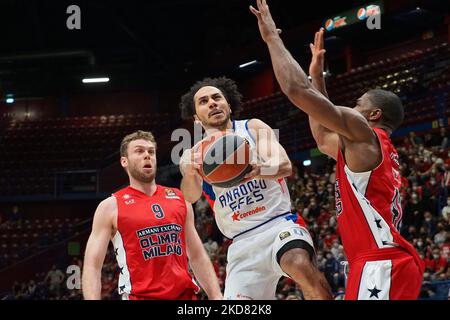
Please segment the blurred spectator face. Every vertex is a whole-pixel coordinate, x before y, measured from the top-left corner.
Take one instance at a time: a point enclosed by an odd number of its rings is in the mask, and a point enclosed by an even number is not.
[[[438,260],[440,257],[440,250],[438,249],[433,249],[433,258],[434,260]]]
[[[425,211],[424,216],[424,217],[426,221],[430,221],[432,218],[432,216],[430,212],[429,211]]]
[[[414,164],[416,165],[420,165],[421,163],[421,159],[419,157],[415,157],[414,160]]]
[[[436,183],[436,179],[433,177],[431,177],[429,181],[430,181],[430,185],[435,185]],[[435,169],[433,173],[433,169],[431,172],[432,174],[436,174],[436,170]]]
[[[417,244],[418,248],[422,248],[424,244],[422,239],[419,239],[417,242]]]
[[[450,197],[448,197],[447,200],[447,205],[450,206]]]
[[[408,227],[408,232],[409,234],[413,234],[416,233],[416,229],[415,226],[412,225]]]
[[[411,195],[411,199],[413,203],[418,203],[418,197],[417,193],[413,192]],[[413,188],[414,190],[414,187]]]

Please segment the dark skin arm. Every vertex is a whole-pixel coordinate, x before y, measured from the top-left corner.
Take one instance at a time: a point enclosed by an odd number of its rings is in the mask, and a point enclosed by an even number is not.
[[[315,37],[314,44],[310,43],[311,54],[312,52],[312,58],[309,69],[309,73],[311,77],[313,86],[321,93],[328,98],[326,87],[325,79],[323,75],[324,69],[324,56],[325,52],[324,45],[324,36],[323,38],[324,31],[322,27],[318,32],[315,33]],[[337,159],[339,144],[339,135],[336,133],[323,126],[309,115],[309,121],[312,134],[317,144],[319,150],[323,153],[336,160]]]
[[[293,104],[306,113],[322,126],[339,135],[341,149],[343,149],[347,166],[354,172],[370,171],[380,163],[382,155],[378,140],[367,119],[359,112],[353,109],[334,105],[328,98],[318,91],[308,79],[306,74],[285,47],[280,37],[265,0],[257,0],[258,10],[250,6],[251,11],[257,18],[260,32],[269,49],[274,71],[281,88]],[[378,113],[370,116],[378,117],[382,114]]]

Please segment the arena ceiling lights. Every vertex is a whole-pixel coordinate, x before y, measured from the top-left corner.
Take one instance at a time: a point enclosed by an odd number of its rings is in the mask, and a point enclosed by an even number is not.
[[[110,78],[108,77],[101,77],[97,78],[83,78],[82,81],[84,83],[102,83],[109,82]]]

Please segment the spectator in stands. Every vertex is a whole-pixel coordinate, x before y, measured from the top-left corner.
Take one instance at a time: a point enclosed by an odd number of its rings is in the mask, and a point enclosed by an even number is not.
[[[443,208],[441,213],[443,218],[444,218],[445,221],[449,222],[450,212],[450,196],[448,197],[447,198],[447,205],[444,207]]]
[[[49,284],[49,288],[50,292],[53,297],[58,296],[60,295],[61,289],[61,285],[62,285],[65,278],[65,276],[63,272],[59,269],[58,269],[56,265],[53,265],[51,269],[47,274],[44,280],[44,282]]]
[[[326,254],[326,258],[324,272],[325,276],[331,287],[333,292],[336,292],[337,290],[339,274],[339,264],[338,262],[331,252],[327,252]]]
[[[202,196],[195,204],[195,212],[198,214],[203,215],[207,213],[209,206],[209,204],[205,197],[202,194]]]
[[[438,247],[434,247],[432,251],[432,253],[429,257],[425,258],[425,262],[427,270],[431,273],[430,276],[432,280],[439,279],[441,274],[445,274],[447,271],[447,263],[446,259],[442,256],[439,248]]]
[[[436,136],[431,134],[432,133],[426,133],[424,137],[424,145],[426,148],[430,148],[439,144],[438,140]]]
[[[218,245],[216,241],[213,241],[213,239],[209,237],[208,237],[206,242],[203,245],[205,249],[210,257],[213,255],[211,254],[216,254],[218,249]]]
[[[412,192],[410,199],[407,201],[404,212],[404,218],[403,223],[407,226],[413,225],[417,229],[419,229],[422,224],[423,218],[423,206],[416,192]]]
[[[430,211],[425,211],[424,216],[424,220],[422,224],[422,227],[425,227],[428,232],[428,233],[430,236],[434,236],[436,232],[436,224],[435,219],[432,215]]]
[[[409,133],[409,142],[410,142],[412,146],[417,147],[415,146],[423,145],[424,141],[423,140],[420,136],[417,136],[415,132],[414,133],[413,131]]]
[[[438,222],[437,225],[437,231],[438,231],[434,236],[433,241],[434,239],[434,244],[439,245],[437,246],[443,245],[447,238],[447,231],[446,231],[443,223],[442,222]]]
[[[440,130],[438,145],[439,146],[444,149],[450,147],[450,135],[448,132],[446,127],[441,127]]]
[[[36,288],[37,288],[36,284],[34,280],[30,280],[28,284],[28,289],[27,287],[28,293],[28,299],[34,300],[36,296]]]

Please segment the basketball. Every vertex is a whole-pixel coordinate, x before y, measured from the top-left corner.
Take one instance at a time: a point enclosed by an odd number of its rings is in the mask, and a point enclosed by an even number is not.
[[[228,188],[239,184],[243,179],[246,174],[252,170],[250,163],[250,146],[247,140],[236,134],[224,132],[219,132],[204,139],[200,145],[200,151],[202,155],[202,164],[200,168],[200,172],[205,181],[217,187]]]

